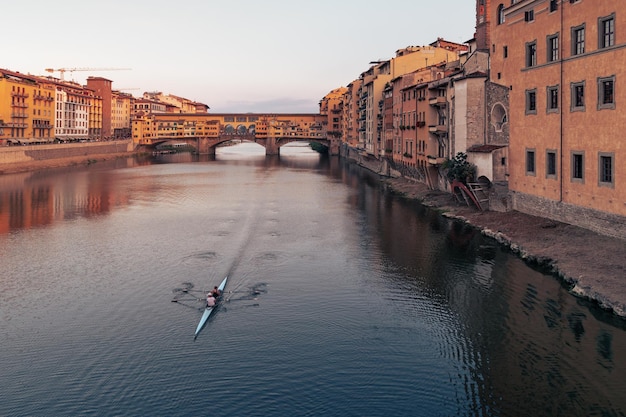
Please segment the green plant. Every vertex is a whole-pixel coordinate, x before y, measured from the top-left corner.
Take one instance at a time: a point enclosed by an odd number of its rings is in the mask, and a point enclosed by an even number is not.
[[[469,180],[473,179],[476,173],[476,166],[467,161],[467,154],[460,152],[452,159],[448,159],[442,164],[442,168],[447,170],[446,175],[450,181],[456,180],[465,183]]]
[[[328,148],[328,147],[324,145],[317,142],[312,142],[308,145],[312,148],[311,149],[321,154],[327,154],[329,149]]]

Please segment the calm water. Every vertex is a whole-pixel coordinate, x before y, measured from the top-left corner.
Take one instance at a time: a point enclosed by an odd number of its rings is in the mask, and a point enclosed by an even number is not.
[[[626,416],[626,334],[623,323],[569,295],[555,279],[532,269],[474,231],[391,195],[367,172],[332,158],[323,158],[305,148],[282,149],[281,158],[267,158],[258,145],[246,144],[220,149],[214,160],[199,160],[189,155],[175,155],[152,162],[119,161],[78,168],[0,176],[0,415],[5,416],[458,416]],[[193,334],[203,305],[194,299],[229,274],[226,300],[194,342]]]

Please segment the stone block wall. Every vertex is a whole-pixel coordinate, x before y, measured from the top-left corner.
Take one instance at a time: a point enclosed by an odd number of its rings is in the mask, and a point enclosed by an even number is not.
[[[52,160],[94,155],[98,155],[133,152],[134,146],[132,141],[126,140],[122,141],[96,142],[87,143],[69,144],[34,145],[22,146],[14,146],[0,147],[0,165],[4,164],[23,163],[34,161]]]
[[[510,193],[513,209],[528,214],[548,218],[553,220],[570,224],[591,230],[597,233],[626,240],[626,219],[625,217],[579,206],[547,199],[519,192],[511,191]]]

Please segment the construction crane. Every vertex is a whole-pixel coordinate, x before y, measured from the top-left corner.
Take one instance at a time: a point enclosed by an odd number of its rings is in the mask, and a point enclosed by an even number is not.
[[[48,68],[44,70],[50,73],[59,72],[61,80],[65,80],[65,72],[69,72],[72,73],[76,71],[109,71],[126,70],[130,70],[130,68],[62,68],[58,69]]]

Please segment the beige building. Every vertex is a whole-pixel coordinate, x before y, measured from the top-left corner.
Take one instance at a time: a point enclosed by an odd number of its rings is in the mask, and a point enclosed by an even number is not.
[[[179,113],[191,114],[196,113],[206,113],[210,109],[208,105],[200,103],[181,97],[169,94],[164,94],[161,92],[143,92],[143,98],[167,104],[172,107],[168,107],[168,111]]]
[[[509,89],[510,99],[502,123],[508,125],[510,132],[509,186],[514,209],[572,223],[611,235],[626,237],[626,188],[622,186],[626,179],[626,171],[622,169],[626,154],[621,128],[626,116],[626,88],[620,88],[620,83],[626,79],[626,44],[619,29],[626,27],[626,2],[618,0],[521,0],[514,2],[492,3],[490,13],[494,18],[491,24],[491,81]]]
[[[56,88],[55,95],[55,123],[54,134],[57,139],[64,142],[71,141],[87,140],[89,137],[89,108],[91,100],[89,96],[90,90],[85,90],[78,84],[67,82],[58,82],[54,84]]]
[[[396,51],[396,56],[388,61],[372,62],[372,66],[359,77],[363,83],[360,93],[359,100],[360,144],[368,154],[377,157],[385,157],[385,136],[382,121],[382,112],[384,100],[383,93],[389,82],[397,77],[431,65],[459,60],[459,53],[467,49],[464,45],[456,44],[439,39],[431,45],[418,47],[409,47]]]
[[[362,79],[357,79],[347,85],[347,89],[342,98],[342,133],[341,137],[343,142],[353,148],[357,148],[359,144],[359,124],[358,120],[359,116],[359,93],[362,87]]]

